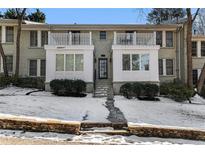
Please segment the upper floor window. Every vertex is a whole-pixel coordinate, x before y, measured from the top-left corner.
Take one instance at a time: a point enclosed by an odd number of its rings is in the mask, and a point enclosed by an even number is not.
[[[201,56],[205,56],[205,41],[201,41]]]
[[[160,45],[161,48],[162,46],[162,31],[157,31],[156,34],[156,45]]]
[[[100,40],[106,40],[106,31],[100,31]]]
[[[33,47],[37,47],[38,45],[38,40],[37,42],[38,36],[37,31],[30,31],[30,46]]]
[[[166,31],[166,47],[173,47],[173,32],[171,31]]]
[[[197,56],[197,43],[198,42],[194,41],[192,43],[192,56]]]
[[[8,26],[6,28],[6,42],[14,42],[14,27]]]
[[[41,47],[43,47],[43,46],[48,44],[48,31],[41,31]]]

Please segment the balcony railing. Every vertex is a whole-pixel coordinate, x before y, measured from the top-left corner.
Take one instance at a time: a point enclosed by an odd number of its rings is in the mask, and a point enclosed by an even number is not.
[[[135,33],[137,32],[133,33],[116,33],[115,31],[114,36],[114,44],[117,45],[156,45],[156,34],[155,32],[151,33]]]
[[[89,33],[50,33],[49,36],[49,43],[47,44],[52,45],[91,45],[92,43],[91,32]]]

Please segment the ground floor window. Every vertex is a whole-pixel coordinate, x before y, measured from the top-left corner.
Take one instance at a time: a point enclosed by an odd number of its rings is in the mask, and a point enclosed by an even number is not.
[[[46,66],[46,61],[43,59],[32,59],[30,60],[29,61],[29,76],[45,76]]]
[[[83,54],[56,54],[56,71],[83,71],[84,63],[84,59]]]
[[[131,71],[144,70],[149,70],[149,54],[123,54],[122,57],[122,70],[126,71],[129,70],[127,71],[133,70]]]
[[[159,75],[174,75],[174,60],[172,59],[159,59]]]
[[[197,84],[198,76],[198,70],[196,69],[194,70],[192,70],[193,80],[193,84],[196,85]]]
[[[13,72],[13,56],[11,55],[6,55],[6,63],[7,69],[9,73]]]

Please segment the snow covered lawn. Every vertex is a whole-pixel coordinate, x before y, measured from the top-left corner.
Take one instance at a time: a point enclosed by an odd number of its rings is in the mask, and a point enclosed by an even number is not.
[[[180,103],[174,101],[166,98],[160,97],[160,101],[142,101],[137,99],[133,99],[129,100],[121,96],[115,96],[115,103],[114,101],[115,106],[119,108],[124,114],[124,115],[128,122],[137,123],[144,123],[160,125],[178,126],[183,127],[189,127],[200,128],[205,129],[205,100],[200,97],[198,95],[191,99],[193,104],[189,104],[188,102],[184,102]]]
[[[91,94],[88,94],[87,97],[78,98],[76,97],[61,97],[53,95],[49,92],[41,91],[43,92],[35,92],[28,95],[24,94],[37,89],[11,87],[9,87],[4,89],[0,90],[0,113],[18,115],[30,116],[48,118],[52,118],[64,120],[75,121],[80,121],[84,120],[89,121],[108,122],[107,117],[109,113],[107,109],[104,105],[106,98],[93,98]]]

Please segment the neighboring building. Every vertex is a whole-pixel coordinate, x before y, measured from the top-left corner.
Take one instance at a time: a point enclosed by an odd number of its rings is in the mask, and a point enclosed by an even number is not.
[[[37,77],[45,77],[46,89],[49,90],[49,82],[54,79],[83,79],[87,84],[87,91],[91,93],[98,83],[110,83],[113,87],[115,93],[117,94],[121,85],[126,82],[131,82],[135,81],[144,82],[149,82],[158,84],[161,82],[171,82],[176,78],[186,82],[187,78],[186,49],[186,24],[139,25],[133,24],[123,24],[115,25],[107,24],[99,25],[91,24],[85,25],[75,24],[71,25],[49,24],[43,24],[24,21],[22,28],[20,62],[20,75],[24,77],[26,76]],[[17,27],[17,20],[0,19],[0,37],[7,59],[8,69],[10,73],[14,73],[15,63],[15,43]],[[199,37],[194,36],[192,41],[197,40],[198,49],[196,51],[197,58],[193,57],[193,68],[196,69],[198,74],[203,65],[205,59],[201,58],[204,53],[204,36]],[[3,72],[2,59],[1,60],[1,67],[0,71]],[[200,46],[202,50],[200,51]]]

